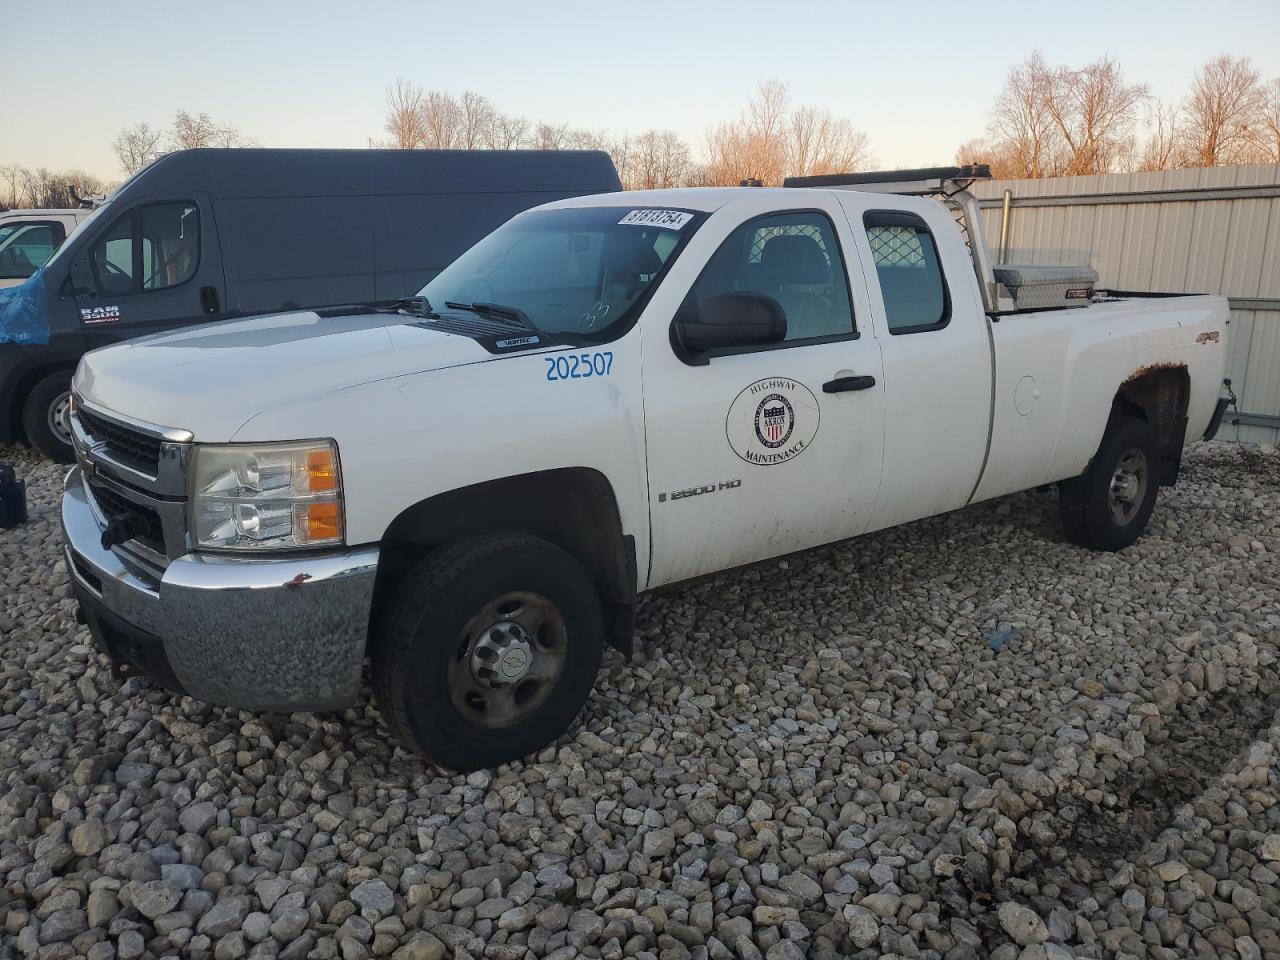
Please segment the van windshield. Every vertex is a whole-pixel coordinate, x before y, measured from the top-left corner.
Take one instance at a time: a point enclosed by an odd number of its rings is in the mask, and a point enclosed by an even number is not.
[[[86,232],[86,228],[93,222],[98,220],[111,204],[111,200],[109,199],[93,210],[73,228],[67,239],[68,241]],[[65,258],[74,245],[70,242],[64,242],[54,253],[50,260],[46,263],[46,267],[52,267]]]
[[[693,211],[654,208],[598,207],[541,210],[520,214],[479,242],[419,291],[438,313],[449,313],[456,309],[445,304],[499,304],[522,312],[540,331],[595,339],[615,335],[622,325],[630,323],[656,286],[657,279],[706,216]]]

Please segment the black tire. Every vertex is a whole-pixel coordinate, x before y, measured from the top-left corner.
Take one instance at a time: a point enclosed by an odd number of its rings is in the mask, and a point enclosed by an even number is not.
[[[409,570],[398,585],[379,624],[372,657],[372,681],[378,705],[389,728],[402,744],[441,766],[460,771],[479,769],[526,757],[555,740],[568,729],[589,698],[603,655],[603,617],[599,597],[589,576],[571,555],[544,540],[518,532],[482,536],[443,548]],[[559,616],[553,639],[544,649],[539,639],[543,632],[523,633],[532,676],[541,655],[557,663],[555,679],[505,684],[497,696],[515,698],[531,682],[536,692],[514,710],[531,711],[495,728],[499,713],[489,713],[476,675],[482,645],[490,655],[495,630],[478,623],[495,602],[515,594],[547,602],[549,607],[530,602],[548,617]],[[523,614],[507,611],[501,616],[514,618]],[[501,625],[495,635],[503,642]]]
[[[1065,538],[1070,542],[1096,550],[1117,551],[1135,542],[1145,530],[1154,507],[1162,469],[1162,460],[1156,434],[1145,421],[1128,417],[1116,417],[1110,424],[1098,452],[1086,474],[1060,483],[1060,510]],[[1136,477],[1140,463],[1143,475],[1130,482],[1129,477]]]
[[[30,444],[46,456],[58,463],[69,464],[74,462],[74,451],[68,438],[59,434],[53,425],[58,411],[65,417],[70,393],[71,370],[61,370],[47,375],[38,382],[29,394],[23,406],[22,421],[25,435]]]

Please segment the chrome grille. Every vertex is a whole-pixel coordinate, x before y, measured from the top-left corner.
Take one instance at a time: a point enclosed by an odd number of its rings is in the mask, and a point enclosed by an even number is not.
[[[87,434],[96,442],[104,445],[106,453],[120,463],[151,476],[157,475],[161,453],[162,441],[160,437],[151,436],[107,419],[81,407],[75,413]]]
[[[73,446],[82,472],[82,482],[97,514],[99,525],[104,528],[115,518],[125,516],[135,517],[135,535],[117,548],[117,556],[131,555],[153,569],[148,572],[158,576],[170,560],[189,552],[187,529],[187,464],[194,440],[190,432],[140,421],[85,402],[77,394],[70,420]]]

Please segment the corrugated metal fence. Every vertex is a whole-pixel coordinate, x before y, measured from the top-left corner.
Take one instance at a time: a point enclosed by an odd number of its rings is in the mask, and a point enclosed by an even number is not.
[[[1004,263],[1091,264],[1099,271],[1100,287],[1136,291],[1215,293],[1231,298],[1229,376],[1239,400],[1239,424],[1223,426],[1221,438],[1273,443],[1280,441],[1280,165],[1250,165],[1156,172],[978,183],[973,190],[982,200],[986,238],[994,253],[1000,246],[1005,190],[1011,193],[1005,240]]]

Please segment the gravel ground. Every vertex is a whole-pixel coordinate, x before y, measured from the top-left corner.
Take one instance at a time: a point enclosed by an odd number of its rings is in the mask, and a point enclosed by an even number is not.
[[[30,957],[410,958],[880,956],[969,958],[1166,957],[1280,958],[1280,690],[1280,456],[1206,444],[1190,454],[1180,486],[1162,495],[1149,535],[1122,555],[1096,555],[1058,543],[1055,494],[1034,492],[649,598],[640,609],[641,650],[630,665],[611,653],[582,725],[529,763],[447,777],[388,745],[369,700],[340,715],[255,715],[173,698],[135,678],[120,685],[74,618],[55,519],[61,469],[11,447],[0,451],[29,481],[32,522],[0,539],[0,954]]]

